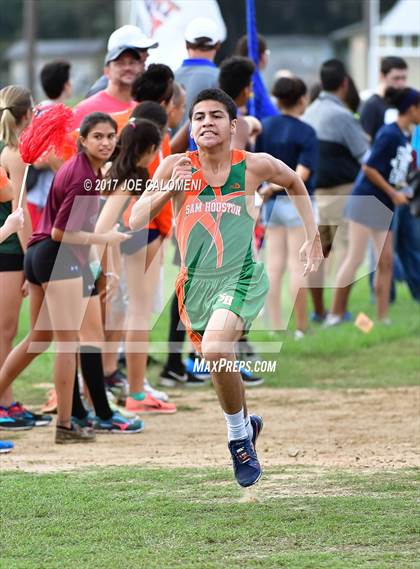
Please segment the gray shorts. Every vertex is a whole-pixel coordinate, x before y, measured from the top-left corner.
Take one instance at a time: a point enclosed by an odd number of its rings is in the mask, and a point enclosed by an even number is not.
[[[300,227],[303,225],[300,217],[294,205],[289,196],[280,195],[273,199],[271,199],[262,206],[262,222],[265,227],[271,227],[282,226],[290,228]],[[314,200],[311,196],[311,200],[314,211],[315,218],[317,219],[316,205]]]

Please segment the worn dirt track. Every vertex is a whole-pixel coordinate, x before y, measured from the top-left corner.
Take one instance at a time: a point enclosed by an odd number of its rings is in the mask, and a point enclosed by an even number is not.
[[[265,424],[258,446],[259,456],[264,467],[279,467],[287,465],[303,465],[324,468],[388,469],[419,466],[420,430],[420,388],[326,391],[309,389],[255,389],[248,392],[249,410],[263,415]],[[146,427],[143,433],[135,435],[99,435],[93,444],[60,446],[53,444],[54,428],[50,426],[14,435],[15,449],[11,454],[0,456],[0,467],[3,471],[16,469],[31,472],[54,472],[82,468],[129,465],[133,466],[174,467],[229,466],[224,420],[212,389],[192,392],[188,390],[173,392],[173,400],[179,407],[179,412],[172,416],[145,416]],[[10,438],[6,432],[0,432],[1,439]]]

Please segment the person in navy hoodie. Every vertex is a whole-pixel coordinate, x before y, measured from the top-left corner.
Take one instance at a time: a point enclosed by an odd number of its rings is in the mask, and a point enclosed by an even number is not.
[[[390,225],[395,206],[405,206],[408,202],[407,195],[402,191],[407,185],[406,178],[409,170],[413,165],[413,154],[410,142],[410,127],[420,124],[420,92],[412,88],[397,89],[389,88],[385,94],[386,101],[398,110],[397,121],[382,127],[377,134],[370,154],[355,184],[347,205],[346,214],[350,221],[349,236],[349,247],[346,258],[337,276],[335,293],[331,312],[329,316],[330,326],[335,318],[338,323],[346,308],[350,289],[344,287],[353,281],[357,269],[363,261],[369,236],[373,240],[378,258],[375,282],[377,319],[388,324],[388,315],[393,259],[392,236]]]
[[[307,279],[302,277],[302,272],[299,263],[299,250],[305,239],[304,228],[294,205],[283,188],[269,184],[260,191],[264,201],[262,212],[262,221],[266,228],[265,236],[267,249],[267,267],[270,283],[270,289],[266,299],[270,323],[274,329],[282,329],[283,325],[280,310],[281,285],[283,274],[287,266],[290,272],[290,282],[291,294],[294,304],[296,325],[295,339],[303,338],[307,325]],[[296,77],[280,77],[274,85],[272,93],[276,97],[281,114],[263,120],[263,130],[256,143],[256,152],[266,152],[284,162],[298,174],[304,182],[309,194],[314,193],[316,169],[318,159],[319,145],[315,130],[300,119],[307,106],[307,88],[304,82]]]

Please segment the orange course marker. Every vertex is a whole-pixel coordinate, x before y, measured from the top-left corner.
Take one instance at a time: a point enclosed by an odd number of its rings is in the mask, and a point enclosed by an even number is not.
[[[373,321],[365,314],[363,312],[359,313],[354,323],[355,326],[365,334],[369,333],[372,329],[374,325]]]

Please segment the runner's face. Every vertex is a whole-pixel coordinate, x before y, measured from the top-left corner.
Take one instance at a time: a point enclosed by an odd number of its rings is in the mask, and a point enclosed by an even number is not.
[[[195,105],[191,120],[191,132],[194,140],[199,147],[211,148],[225,142],[229,141],[236,128],[236,120],[231,121],[228,113],[224,105],[218,101],[208,100],[199,103]]]
[[[82,145],[89,156],[95,160],[101,161],[105,163],[111,156],[115,148],[116,142],[116,132],[112,125],[106,122],[98,123],[93,127],[85,138],[81,137],[80,140]]]
[[[143,73],[145,62],[147,55],[143,58],[139,53],[139,57],[136,57],[134,53],[130,51],[125,51],[115,60],[110,62],[105,68],[105,74],[112,83],[122,86],[131,86],[138,74]]]

